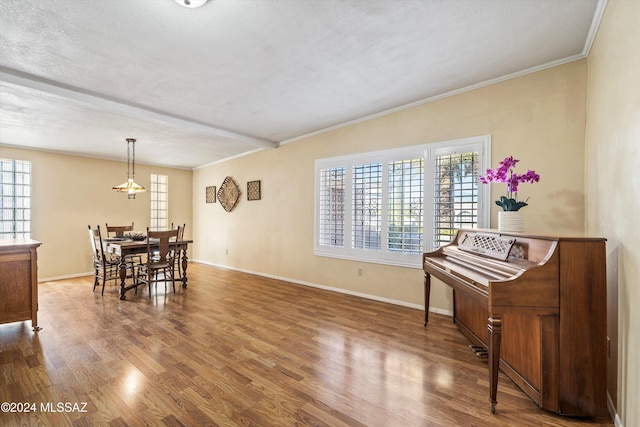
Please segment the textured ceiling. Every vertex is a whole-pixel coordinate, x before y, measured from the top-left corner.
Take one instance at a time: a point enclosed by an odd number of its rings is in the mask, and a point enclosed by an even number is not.
[[[0,5],[0,145],[28,147],[126,161],[126,137],[137,138],[136,158],[139,162],[167,166],[192,168],[262,149],[276,148],[280,143],[510,76],[585,57],[605,6],[602,0],[211,0],[199,9],[187,9],[170,0],[1,0]]]

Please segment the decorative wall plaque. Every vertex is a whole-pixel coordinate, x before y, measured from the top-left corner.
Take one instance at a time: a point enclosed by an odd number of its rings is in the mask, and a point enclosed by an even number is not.
[[[206,189],[206,203],[216,203],[216,186],[207,186]]]
[[[251,181],[247,183],[247,200],[251,201],[252,200],[260,200],[261,198],[261,182],[262,181],[259,180],[255,181]]]
[[[217,193],[217,196],[220,202],[220,203],[227,212],[231,212],[233,210],[240,198],[241,192],[239,187],[232,177],[227,176],[224,180]]]

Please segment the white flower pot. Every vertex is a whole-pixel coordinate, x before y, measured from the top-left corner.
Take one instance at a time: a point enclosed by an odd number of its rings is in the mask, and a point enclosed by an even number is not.
[[[524,231],[524,219],[523,215],[521,211],[498,211],[498,227],[499,231],[506,232],[520,232]]]

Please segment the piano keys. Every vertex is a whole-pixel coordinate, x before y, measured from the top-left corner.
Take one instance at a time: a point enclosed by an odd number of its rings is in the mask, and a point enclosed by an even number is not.
[[[497,402],[498,367],[510,378],[541,408],[566,416],[598,417],[606,415],[606,368],[607,348],[606,325],[606,267],[605,238],[554,237],[483,230],[459,229],[453,242],[432,252],[422,254],[425,276],[425,327],[428,321],[429,296],[432,275],[454,289],[453,320],[473,345],[488,352],[490,410],[494,413]]]

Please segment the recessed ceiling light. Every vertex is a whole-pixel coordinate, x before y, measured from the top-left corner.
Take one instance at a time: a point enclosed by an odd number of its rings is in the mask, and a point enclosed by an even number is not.
[[[203,5],[208,1],[206,0],[175,0],[176,2],[177,3],[185,7],[190,8],[195,8],[199,7]]]

